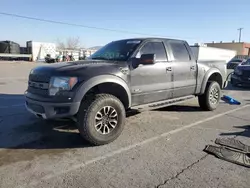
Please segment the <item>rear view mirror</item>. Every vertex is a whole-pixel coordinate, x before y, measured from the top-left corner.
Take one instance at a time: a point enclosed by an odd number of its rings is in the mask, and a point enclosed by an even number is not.
[[[139,64],[148,65],[156,63],[155,62],[155,54],[142,54],[140,58],[140,60]]]

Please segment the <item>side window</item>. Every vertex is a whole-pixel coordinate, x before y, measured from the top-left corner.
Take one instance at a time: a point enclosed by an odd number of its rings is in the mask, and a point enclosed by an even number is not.
[[[139,52],[136,57],[138,58],[143,54],[155,54],[156,56],[156,60],[161,61],[166,61],[167,59],[166,52],[164,46],[162,42],[149,42],[147,43],[143,46]]]
[[[184,43],[182,42],[169,42],[170,46],[172,50],[173,55],[176,60],[183,61],[190,61],[190,55]]]
[[[147,43],[140,49],[140,55],[145,54],[152,54],[153,53],[152,50],[153,52],[153,47],[151,42]]]

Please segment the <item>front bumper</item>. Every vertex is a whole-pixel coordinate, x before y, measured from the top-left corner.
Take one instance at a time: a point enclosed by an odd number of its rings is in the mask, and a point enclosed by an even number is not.
[[[250,78],[245,79],[247,78],[243,78],[237,75],[233,74],[232,73],[231,80],[233,80],[233,81],[236,85],[239,84],[246,85],[250,86]]]
[[[80,106],[80,102],[61,103],[43,102],[34,100],[26,97],[26,101],[25,105],[28,111],[37,116],[37,117],[41,117],[44,119],[54,119],[70,117],[75,115],[78,111]]]

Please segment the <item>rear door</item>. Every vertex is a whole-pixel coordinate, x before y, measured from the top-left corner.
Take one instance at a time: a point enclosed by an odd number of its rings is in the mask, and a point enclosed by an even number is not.
[[[131,80],[132,106],[137,105],[149,103],[171,98],[172,96],[172,81],[171,72],[167,74],[166,69],[168,65],[167,55],[163,41],[155,40],[157,41],[149,41],[143,44],[137,53],[136,58],[140,58],[141,54],[155,54],[156,56],[155,64],[145,65],[140,65],[137,67],[131,69]]]
[[[173,85],[174,89],[173,92],[173,96],[174,98],[179,97],[195,94],[196,84],[197,66],[196,61],[193,57],[192,52],[188,50],[190,49],[187,43],[183,41],[174,40],[170,40],[167,42],[169,47],[172,52],[173,58],[172,64],[173,76]]]

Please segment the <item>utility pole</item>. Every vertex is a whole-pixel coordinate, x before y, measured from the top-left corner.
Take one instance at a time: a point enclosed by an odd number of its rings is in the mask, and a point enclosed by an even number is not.
[[[239,44],[241,41],[241,33],[243,29],[244,28],[240,28],[238,29],[239,33]]]

